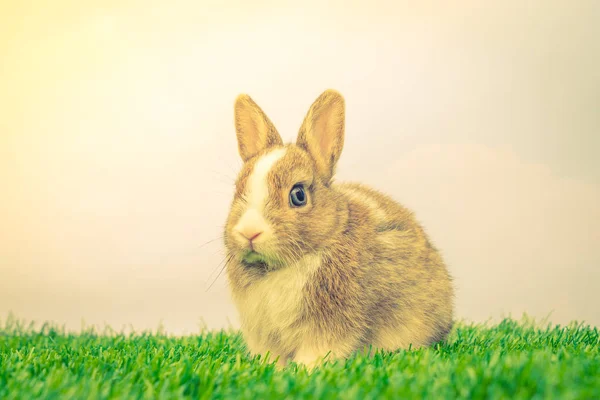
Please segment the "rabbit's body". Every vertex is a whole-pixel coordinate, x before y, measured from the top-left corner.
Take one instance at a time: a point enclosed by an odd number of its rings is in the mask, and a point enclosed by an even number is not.
[[[269,120],[245,98],[241,99],[251,112],[245,115],[236,108],[236,123],[241,154],[245,163],[236,183],[236,194],[226,226],[225,242],[229,256],[227,273],[235,303],[240,313],[243,334],[251,354],[271,354],[283,364],[290,360],[311,365],[328,354],[333,358],[343,358],[366,346],[389,350],[427,345],[445,338],[452,325],[453,291],[450,277],[440,256],[410,212],[387,196],[360,184],[332,184],[333,166],[343,145],[343,136],[329,137],[328,129],[339,128],[341,121],[334,119],[342,98],[336,92],[327,91],[313,106],[303,125],[297,144],[283,145]],[[244,140],[249,128],[255,130],[254,142]],[[329,120],[319,121],[329,113],[336,123],[327,125]],[[317,127],[324,130],[323,136],[314,140],[310,135],[318,135]],[[248,149],[257,142],[264,143],[253,152]],[[261,128],[267,133],[260,137]],[[325,155],[319,159],[321,149]]]

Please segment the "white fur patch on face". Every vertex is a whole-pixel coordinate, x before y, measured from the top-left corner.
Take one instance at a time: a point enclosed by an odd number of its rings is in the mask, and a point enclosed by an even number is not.
[[[258,210],[262,210],[269,194],[267,176],[274,164],[284,156],[286,152],[286,148],[279,148],[281,149],[276,149],[264,155],[257,161],[251,174],[248,180],[247,195],[249,208],[254,208]]]
[[[275,163],[283,157],[287,150],[284,148],[279,148],[269,152],[258,159],[251,174],[248,179],[246,190],[247,207],[244,213],[234,228],[235,232],[239,233],[241,241],[245,241],[250,237],[257,233],[261,233],[255,242],[259,242],[267,240],[272,232],[272,230],[264,217],[264,207],[269,195],[269,188],[267,178]]]

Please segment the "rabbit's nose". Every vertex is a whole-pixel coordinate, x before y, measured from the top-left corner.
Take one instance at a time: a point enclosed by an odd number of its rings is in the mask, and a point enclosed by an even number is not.
[[[240,234],[251,242],[255,239],[262,234],[262,231],[250,230],[242,230],[244,231],[240,231]]]

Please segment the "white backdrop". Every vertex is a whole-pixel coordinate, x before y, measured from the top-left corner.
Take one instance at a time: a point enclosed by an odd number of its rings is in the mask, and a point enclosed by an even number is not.
[[[169,332],[197,332],[201,320],[212,329],[238,323],[222,273],[216,280],[223,249],[219,240],[200,246],[221,235],[239,163],[232,120],[234,96],[247,91],[275,122],[285,140],[292,140],[309,105],[326,87],[341,91],[347,102],[347,143],[338,169],[338,180],[359,180],[384,190],[414,210],[446,258],[457,285],[457,317],[479,321],[524,312],[563,323],[577,318],[599,325],[600,259],[600,99],[600,5],[594,1],[458,1],[448,5],[407,2],[251,2],[107,2],[102,7],[65,0],[46,5],[2,4],[0,8],[0,318],[13,311],[19,318],[54,321],[77,330],[82,323],[155,329],[161,321]]]

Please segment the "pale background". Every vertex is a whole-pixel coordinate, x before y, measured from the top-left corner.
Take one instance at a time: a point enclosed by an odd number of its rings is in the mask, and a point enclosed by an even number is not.
[[[56,322],[78,330],[82,323],[151,329],[161,323],[172,333],[197,332],[202,319],[210,329],[238,324],[223,274],[216,279],[223,251],[220,239],[200,247],[220,235],[232,194],[233,179],[240,166],[233,127],[233,100],[239,92],[249,93],[271,117],[286,140],[292,140],[309,105],[326,87],[341,90],[347,101],[346,147],[339,165],[338,180],[358,180],[384,190],[414,210],[446,258],[457,285],[457,317],[477,321],[524,313],[562,323],[577,319],[600,324],[600,1],[538,0],[425,2],[339,1],[105,1],[97,3],[61,0],[42,2],[1,2],[0,12],[0,320],[12,312],[21,319]]]

